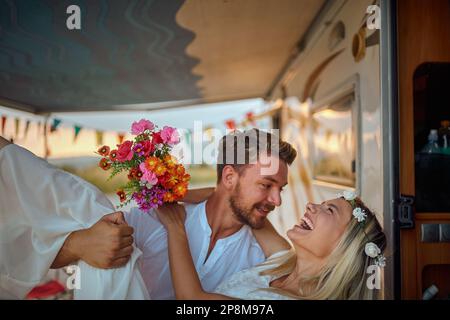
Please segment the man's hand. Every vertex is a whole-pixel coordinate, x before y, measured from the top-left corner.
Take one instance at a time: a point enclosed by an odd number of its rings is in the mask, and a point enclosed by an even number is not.
[[[126,264],[129,260],[133,251],[133,228],[127,225],[122,212],[114,212],[103,217],[90,228],[73,232],[66,240],[57,257],[52,265],[52,268],[59,268],[81,259],[93,267],[105,269],[121,267]]]

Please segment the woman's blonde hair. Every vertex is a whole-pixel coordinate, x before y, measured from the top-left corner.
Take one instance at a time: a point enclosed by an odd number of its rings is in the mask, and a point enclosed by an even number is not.
[[[375,243],[383,252],[386,246],[386,237],[374,213],[368,209],[360,199],[356,197],[355,204],[366,212],[367,216],[364,224],[358,222],[353,216],[339,242],[328,258],[326,264],[316,276],[300,279],[298,295],[293,295],[281,289],[268,289],[283,295],[299,299],[323,300],[330,299],[375,299],[379,298],[379,291],[368,287],[367,283],[367,268],[371,265],[375,265],[375,259],[371,258],[365,254],[365,247],[366,243],[371,242]],[[296,267],[297,260],[295,252],[291,251],[281,257],[268,262],[278,266],[261,272],[261,275],[268,275],[278,278],[290,274]]]

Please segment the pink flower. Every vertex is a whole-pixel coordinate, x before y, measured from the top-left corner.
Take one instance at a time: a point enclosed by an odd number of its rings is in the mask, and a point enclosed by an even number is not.
[[[149,171],[146,166],[145,163],[146,162],[142,162],[141,164],[140,162],[139,168],[142,173],[144,173],[148,171]]]
[[[133,122],[131,130],[131,133],[134,135],[138,135],[142,133],[146,130],[153,130],[155,126],[154,125],[151,121],[143,119],[141,119],[141,120],[137,122]]]
[[[143,174],[140,180],[148,183],[152,185],[156,185],[158,183],[158,179],[155,173],[148,169],[146,166],[145,162],[141,162],[143,163],[140,163],[139,168]]]
[[[142,181],[146,181],[148,183],[152,185],[156,185],[158,183],[158,179],[156,175],[156,174],[149,170],[146,170],[143,174],[141,178]]]
[[[132,147],[132,142],[130,141],[126,141],[121,144],[122,145],[117,145],[118,147],[116,159],[120,162],[128,161],[132,159],[134,154],[131,147]]]
[[[170,145],[174,145],[178,143],[179,143],[180,139],[179,135],[176,129],[171,127],[165,126],[164,126],[161,132],[161,137],[164,143],[166,143]]]

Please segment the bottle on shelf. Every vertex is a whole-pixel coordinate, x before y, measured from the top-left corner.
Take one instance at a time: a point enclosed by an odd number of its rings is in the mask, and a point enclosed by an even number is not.
[[[441,153],[445,154],[450,155],[450,121],[446,120],[442,121],[441,122],[441,127],[439,130],[439,135],[441,143]]]
[[[423,153],[431,154],[440,153],[441,151],[438,144],[438,130],[434,129],[431,129],[428,138],[428,142],[425,146],[421,151]]]
[[[433,284],[424,291],[422,298],[424,300],[430,300],[434,298],[437,294],[439,291],[439,289]]]

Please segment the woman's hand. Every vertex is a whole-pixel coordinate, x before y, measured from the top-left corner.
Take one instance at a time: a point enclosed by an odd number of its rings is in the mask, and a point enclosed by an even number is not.
[[[205,292],[203,289],[192,258],[187,235],[186,230],[184,226],[186,214],[184,206],[177,204],[169,204],[159,207],[156,211],[159,219],[164,226],[168,231],[167,237],[168,243],[169,265],[171,272],[173,285],[175,290],[176,299],[186,299],[190,300],[197,299],[203,300],[210,299],[229,299],[229,297]]]
[[[204,201],[208,199],[212,194],[215,190],[215,188],[211,187],[209,188],[191,189],[187,191],[187,192],[182,200],[183,202],[192,203],[199,203]]]
[[[185,207],[179,204],[175,203],[173,204],[166,204],[160,207],[156,210],[158,217],[160,221],[168,231],[175,229],[179,230],[180,229],[184,229],[184,226],[186,214]]]

